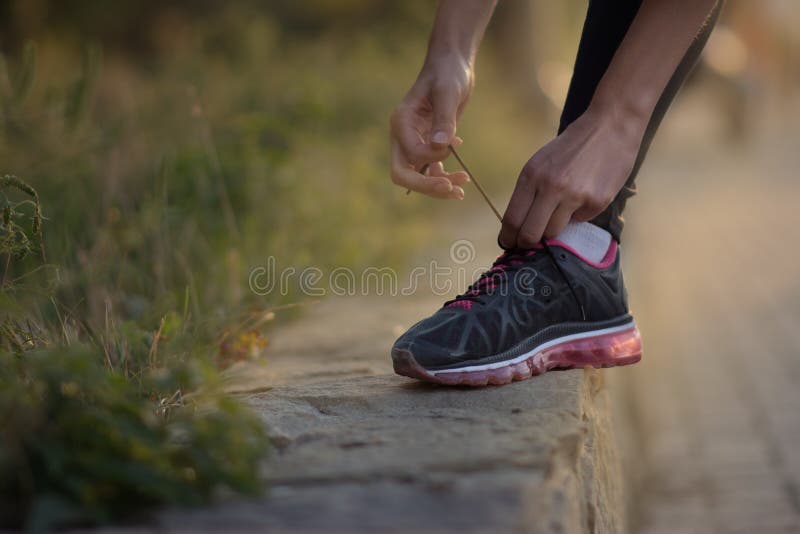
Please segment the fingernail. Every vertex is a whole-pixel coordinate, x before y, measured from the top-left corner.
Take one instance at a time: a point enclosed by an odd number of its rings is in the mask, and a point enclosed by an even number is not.
[[[465,196],[464,190],[461,188],[457,186],[453,188],[454,192],[455,190],[456,196],[459,200],[463,200]]]
[[[449,182],[445,182],[447,183],[441,183],[436,185],[434,189],[437,193],[448,193],[452,191],[453,187],[451,183]]]
[[[448,136],[446,132],[442,131],[438,131],[433,134],[433,135],[431,139],[433,143],[442,144],[447,143],[448,139]]]

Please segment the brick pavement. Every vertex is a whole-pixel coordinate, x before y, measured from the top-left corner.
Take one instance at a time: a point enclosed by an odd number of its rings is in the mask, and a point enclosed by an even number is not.
[[[760,142],[740,149],[717,149],[706,159],[707,146],[702,146],[685,157],[668,146],[656,153],[643,174],[642,195],[631,203],[630,230],[626,237],[627,275],[633,310],[644,336],[645,350],[643,362],[625,374],[636,423],[641,457],[628,459],[641,474],[634,530],[648,534],[682,532],[743,533],[800,532],[800,249],[800,190],[798,156],[782,136],[766,134]]]

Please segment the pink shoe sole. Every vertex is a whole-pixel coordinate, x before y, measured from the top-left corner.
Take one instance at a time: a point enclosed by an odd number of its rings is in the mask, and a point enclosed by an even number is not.
[[[570,369],[588,366],[599,368],[627,365],[639,362],[642,354],[641,336],[637,327],[633,324],[621,330],[597,335],[588,334],[578,339],[569,335],[564,341],[547,343],[545,348],[537,348],[529,355],[524,355],[509,362],[436,371],[430,371],[419,365],[409,351],[399,350],[392,354],[394,369],[397,374],[439,384],[471,386],[502,385],[530,378],[553,369]]]

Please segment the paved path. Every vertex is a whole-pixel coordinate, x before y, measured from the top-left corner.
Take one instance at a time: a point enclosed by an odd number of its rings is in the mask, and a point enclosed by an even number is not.
[[[658,151],[645,170],[640,197],[633,201],[626,247],[629,263],[627,272],[633,310],[644,336],[644,361],[625,376],[626,398],[634,412],[641,457],[630,457],[628,467],[640,475],[637,530],[647,533],[743,533],[800,532],[800,249],[800,154],[797,135],[772,127],[752,147],[713,152],[698,138],[695,150],[681,143]]]

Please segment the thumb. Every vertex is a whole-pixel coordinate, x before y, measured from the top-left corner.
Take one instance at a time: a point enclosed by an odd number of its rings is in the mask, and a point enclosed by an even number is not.
[[[456,128],[456,119],[458,104],[458,97],[455,91],[440,87],[441,88],[434,88],[432,96],[433,112],[433,118],[431,142],[434,148],[441,149],[452,143],[455,136]]]

